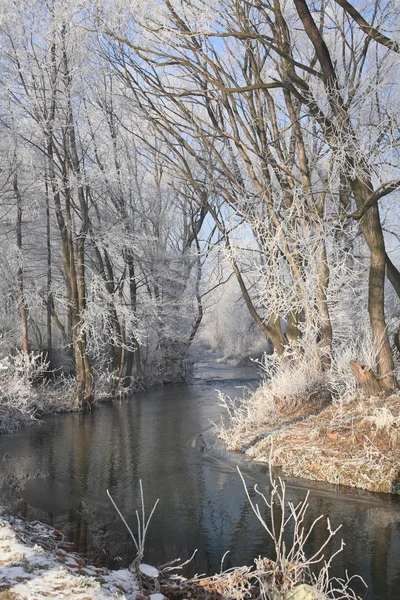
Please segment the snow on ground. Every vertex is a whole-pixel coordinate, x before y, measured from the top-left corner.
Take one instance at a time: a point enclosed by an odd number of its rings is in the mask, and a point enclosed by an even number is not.
[[[46,599],[69,600],[131,600],[135,598],[138,591],[136,580],[129,570],[112,571],[83,563],[79,555],[61,549],[60,533],[40,523],[31,523],[9,516],[0,506],[0,599],[15,600],[42,600]]]
[[[151,578],[157,578],[160,574],[160,572],[154,567],[143,563],[139,565],[139,571],[144,575]]]

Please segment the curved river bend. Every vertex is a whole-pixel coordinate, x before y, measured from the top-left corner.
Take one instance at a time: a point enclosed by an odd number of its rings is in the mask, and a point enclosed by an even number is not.
[[[210,422],[219,420],[222,409],[218,406],[216,388],[232,395],[240,395],[244,386],[257,387],[257,372],[251,367],[230,367],[214,364],[199,364],[190,383],[156,389],[129,399],[103,406],[91,414],[67,414],[48,419],[47,423],[29,428],[19,433],[0,437],[0,502],[12,507],[29,519],[38,519],[66,532],[82,552],[108,547],[110,562],[118,555],[125,560],[133,558],[133,547],[106,495],[107,488],[129,522],[135,530],[135,511],[139,506],[138,480],[142,478],[148,510],[159,497],[159,503],[148,532],[145,556],[147,562],[158,565],[178,557],[188,558],[197,547],[199,552],[188,571],[212,573],[219,571],[222,555],[229,550],[224,566],[251,564],[256,555],[274,555],[270,543],[249,507],[235,465],[239,461],[249,487],[258,483],[262,490],[268,486],[267,475],[259,469],[245,463],[241,455],[211,450],[197,436],[205,430],[204,438],[210,440]],[[348,573],[361,575],[369,586],[363,596],[368,600],[400,600],[400,498],[312,483],[308,519],[310,523],[321,514],[328,515],[333,526],[343,524],[340,536],[329,550],[335,550],[342,536],[346,543],[344,551],[335,559],[333,573],[338,576]],[[289,480],[287,484],[287,498],[296,503],[304,497],[307,487],[304,482]],[[309,548],[310,552],[323,542],[327,521],[321,520],[315,529]]]

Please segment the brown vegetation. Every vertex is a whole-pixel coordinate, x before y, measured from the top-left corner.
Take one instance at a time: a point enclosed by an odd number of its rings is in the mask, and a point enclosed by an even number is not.
[[[247,445],[246,453],[257,461],[268,461],[272,452],[272,464],[282,468],[283,473],[287,475],[361,488],[374,491],[400,494],[399,466],[400,462],[400,396],[396,394],[388,397],[382,403],[383,397],[364,397],[344,403],[332,403],[317,411],[315,401],[300,403],[297,408],[292,405],[286,413],[282,404],[277,402],[278,413],[271,419],[271,429],[276,430],[269,435]]]

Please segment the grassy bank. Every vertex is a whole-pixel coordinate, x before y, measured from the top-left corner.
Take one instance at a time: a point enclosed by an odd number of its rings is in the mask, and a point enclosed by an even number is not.
[[[271,461],[272,465],[280,467],[285,475],[361,488],[373,491],[400,494],[400,393],[367,398],[351,383],[351,389],[341,389],[333,377],[310,372],[309,366],[291,367],[289,374],[287,365],[240,402],[221,396],[222,402],[228,410],[230,418],[229,424],[219,426],[219,436],[231,450],[243,451],[251,459],[262,462]]]

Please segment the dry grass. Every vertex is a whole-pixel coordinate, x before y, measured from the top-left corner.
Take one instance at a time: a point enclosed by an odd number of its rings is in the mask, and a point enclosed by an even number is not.
[[[363,364],[374,364],[374,345],[368,340],[363,344],[354,344],[336,353],[331,369],[325,373],[321,370],[320,359],[315,343],[304,344],[282,357],[271,356],[266,358],[263,366],[267,377],[258,389],[243,399],[232,399],[220,394],[220,402],[226,408],[229,418],[228,427],[222,420],[218,429],[218,436],[233,450],[241,450],[256,461],[269,462],[272,445],[272,464],[281,468],[284,474],[314,480],[318,480],[376,491],[400,494],[400,392],[389,396],[382,394],[378,397],[365,398],[362,393],[349,367],[350,358],[355,357]]]
[[[367,398],[362,397],[341,403],[331,403],[320,409],[315,401],[303,401],[296,410],[292,404],[287,405],[287,412],[283,403],[277,399],[276,410],[271,415],[271,419],[263,424],[270,430],[275,430],[271,435],[262,438],[260,434],[250,444],[245,438],[241,447],[252,458],[258,461],[268,462],[272,445],[272,464],[281,467],[283,474],[367,489],[372,491],[396,493],[400,494],[400,395],[396,394],[389,397]]]

